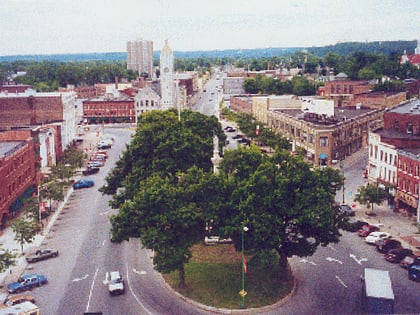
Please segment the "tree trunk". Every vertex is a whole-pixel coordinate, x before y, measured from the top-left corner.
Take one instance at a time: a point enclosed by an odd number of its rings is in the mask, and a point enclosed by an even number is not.
[[[182,265],[182,266],[179,270],[179,286],[181,289],[185,289],[186,287],[185,278],[185,274],[184,265]]]
[[[287,265],[287,256],[285,252],[280,249],[277,250],[277,251],[279,255],[279,267],[281,268],[285,268]]]

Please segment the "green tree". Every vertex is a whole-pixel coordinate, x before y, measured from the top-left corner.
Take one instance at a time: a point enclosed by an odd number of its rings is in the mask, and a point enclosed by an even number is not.
[[[241,234],[243,226],[247,226],[246,248],[255,251],[267,252],[275,250],[279,255],[279,262],[281,266],[285,265],[288,257],[295,255],[300,256],[312,255],[319,245],[326,245],[339,239],[339,225],[340,221],[335,203],[335,194],[340,185],[341,178],[338,171],[330,168],[322,169],[311,169],[311,166],[298,157],[292,156],[287,151],[277,152],[271,157],[263,156],[255,149],[242,148],[237,151],[227,151],[220,169],[220,173],[225,179],[225,193],[226,199],[214,213],[216,220],[219,224],[220,235],[232,237],[237,249],[241,249]]]
[[[185,279],[184,264],[188,262],[191,257],[190,247],[204,240],[206,215],[211,199],[217,186],[211,173],[206,173],[194,166],[185,173],[178,173],[174,176],[161,177],[157,175],[152,175],[145,180],[140,189],[134,196],[132,201],[124,203],[121,207],[119,213],[111,218],[112,228],[111,232],[114,241],[121,241],[130,237],[140,237],[144,246],[154,251],[153,261],[156,269],[161,272],[168,273],[176,270],[179,271],[179,284],[180,288],[185,288]]]
[[[363,205],[365,205],[369,208],[371,209],[370,215],[374,214],[374,204],[379,205],[384,201],[388,199],[390,195],[387,189],[382,188],[376,185],[368,184],[364,186],[358,188],[358,192],[353,200]]]
[[[257,83],[255,78],[246,78],[243,82],[242,86],[244,89],[246,93],[253,94],[257,94],[259,90],[258,91]]]
[[[377,78],[378,75],[376,73],[373,69],[367,67],[363,67],[365,68],[360,69],[358,73],[358,76],[359,80],[369,80]]]
[[[15,220],[13,224],[12,223],[12,228],[15,234],[15,239],[21,246],[21,252],[23,255],[23,245],[26,243],[32,243],[36,234],[39,230],[39,225],[36,221],[30,220],[27,219],[22,217]]]
[[[10,267],[16,265],[16,254],[14,254],[10,251],[6,249],[1,249],[0,247],[0,272],[4,272],[6,270]]]

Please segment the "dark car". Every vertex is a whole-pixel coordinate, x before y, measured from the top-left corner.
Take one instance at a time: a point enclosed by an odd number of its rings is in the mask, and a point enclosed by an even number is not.
[[[76,189],[88,188],[94,186],[94,181],[90,179],[80,179],[73,184],[73,188]]]
[[[365,237],[369,235],[371,233],[377,231],[379,231],[379,228],[377,226],[373,226],[368,224],[361,227],[358,231],[358,235],[361,237]]]
[[[402,259],[404,259],[406,256],[411,255],[413,254],[412,250],[401,247],[396,248],[392,249],[384,256],[387,261],[393,263],[400,263]]]
[[[36,302],[34,297],[30,295],[9,295],[4,302],[4,305],[7,306],[11,306],[23,303],[24,302],[30,302],[34,304]]]
[[[368,223],[364,221],[351,218],[351,219],[347,217],[342,221],[342,225],[341,228],[347,231],[352,232],[356,232],[360,230],[364,225],[368,225]]]
[[[86,169],[82,171],[82,174],[85,175],[89,175],[98,173],[100,169],[99,167],[87,167]]]
[[[376,250],[381,253],[386,253],[390,250],[394,248],[401,247],[401,242],[397,240],[393,239],[380,239],[382,240],[378,240],[375,244],[376,246]]]
[[[44,275],[32,274],[28,274],[20,277],[17,282],[13,282],[11,283],[7,286],[9,294],[10,293],[16,293],[31,289],[38,286],[48,283],[47,279]]]
[[[410,266],[408,270],[408,278],[411,280],[416,281],[420,281],[420,264],[414,264]]]
[[[34,253],[27,256],[26,255],[26,259],[29,263],[33,263],[36,262],[50,258],[57,257],[59,254],[58,250],[50,249],[42,249],[38,250]]]
[[[346,204],[342,204],[337,206],[339,207],[339,212],[345,214],[349,216],[355,216],[355,210],[348,205]]]
[[[413,265],[416,264],[420,264],[420,257],[414,254],[404,257],[400,262],[400,266],[403,268],[408,269]]]

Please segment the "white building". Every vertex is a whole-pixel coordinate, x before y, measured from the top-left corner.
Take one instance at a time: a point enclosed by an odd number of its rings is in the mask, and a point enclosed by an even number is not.
[[[153,69],[153,41],[147,40],[143,40],[141,37],[136,40],[127,42],[127,68],[138,72],[139,74],[146,73],[153,79],[155,75]]]
[[[160,98],[158,94],[149,86],[148,85],[141,89],[140,89],[135,97],[136,119],[142,114],[149,111],[161,109]]]
[[[369,132],[369,152],[368,175],[368,179],[372,182],[376,182],[384,184],[388,183],[396,186],[397,174],[397,150],[395,146],[382,142],[381,141],[381,137],[379,133]]]
[[[171,48],[169,47],[168,40],[165,40],[165,44],[162,50],[160,57],[160,74],[161,96],[161,106],[163,110],[165,110],[174,107],[176,104],[175,100],[174,77],[173,73],[174,71],[174,63],[173,52]]]

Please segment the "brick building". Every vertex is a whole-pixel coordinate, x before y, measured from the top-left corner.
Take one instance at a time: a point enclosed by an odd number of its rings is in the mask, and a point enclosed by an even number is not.
[[[1,228],[4,228],[8,218],[13,217],[22,206],[22,200],[30,196],[36,191],[37,179],[37,175],[36,170],[37,160],[35,152],[35,146],[32,136],[23,140],[19,140],[14,137],[16,139],[8,141],[0,140],[0,176],[2,179],[2,183],[0,186],[0,206]]]
[[[352,154],[367,144],[368,132],[369,128],[377,128],[381,127],[383,111],[376,109],[347,107],[345,108],[334,108],[334,115],[330,117],[313,113],[305,113],[299,109],[281,109],[269,111],[268,116],[268,127],[274,131],[280,133],[293,142],[294,146],[302,148],[306,154],[306,159],[316,165],[332,165]]]
[[[129,123],[134,123],[136,120],[136,114],[135,103],[134,98],[128,98],[126,99],[94,99],[83,101],[83,118],[87,120],[89,124],[90,123],[120,123],[124,122]]]
[[[354,81],[343,79],[345,80],[339,78],[338,80],[329,81],[325,82],[323,90],[324,96],[327,98],[332,98],[335,102],[336,106],[340,107],[352,105],[352,98],[356,96],[356,95],[368,93],[372,88],[374,86],[366,81]]]
[[[366,107],[373,108],[384,109],[388,108],[392,108],[406,101],[407,99],[407,92],[368,92],[370,93],[356,94],[350,99],[350,105],[357,106],[355,105],[360,104]]]
[[[238,113],[243,113],[247,114],[252,115],[253,111],[252,108],[252,97],[249,95],[232,95],[234,96],[230,96],[230,109]]]
[[[420,223],[419,198],[420,176],[420,148],[415,149],[410,149],[398,150],[397,184],[395,198],[395,203],[396,209],[402,210],[411,215],[416,217],[416,221]]]

